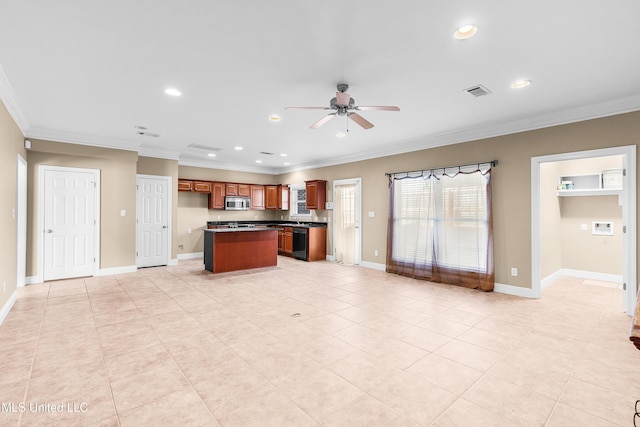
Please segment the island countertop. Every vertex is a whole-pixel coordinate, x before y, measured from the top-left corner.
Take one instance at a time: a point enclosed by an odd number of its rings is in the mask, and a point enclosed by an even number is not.
[[[204,229],[205,232],[216,233],[250,232],[256,232],[274,230],[272,231],[277,231],[277,228],[267,227],[238,227],[236,228],[231,228],[209,229]]]

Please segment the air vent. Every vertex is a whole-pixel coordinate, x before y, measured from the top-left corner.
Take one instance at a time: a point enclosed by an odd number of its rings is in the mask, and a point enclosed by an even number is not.
[[[485,87],[481,85],[477,85],[464,90],[466,92],[474,96],[474,97],[478,97],[486,95],[491,93],[492,92]]]
[[[149,132],[143,131],[138,131],[137,134],[143,136],[147,136],[156,138],[160,136],[161,135]]]
[[[191,144],[189,144],[188,147],[202,150],[209,151],[209,152],[216,151],[220,151],[223,149],[218,147],[213,147],[201,145],[193,143]]]

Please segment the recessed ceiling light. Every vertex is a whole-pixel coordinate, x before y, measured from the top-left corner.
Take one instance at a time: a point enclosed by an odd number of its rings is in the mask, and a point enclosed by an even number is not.
[[[478,27],[474,25],[470,24],[468,24],[458,28],[454,34],[454,37],[459,40],[466,39],[473,37],[477,32],[478,31]]]
[[[287,166],[291,164],[289,162],[285,162],[284,165]]]
[[[287,154],[285,153],[281,153],[280,156],[283,157],[287,157]]]
[[[344,132],[338,132],[337,134],[336,132],[336,137],[340,138],[344,138],[346,135],[346,133]]]
[[[214,153],[209,153],[208,156],[211,157],[216,157],[216,154]]]
[[[264,161],[260,160],[256,160],[256,163],[261,163]]]
[[[168,88],[164,91],[167,95],[174,96],[181,96],[182,94],[180,91],[174,88]]]
[[[239,146],[235,146],[235,148],[234,146],[235,150],[239,151],[243,150],[243,147]]]
[[[269,116],[269,120],[273,122],[277,122],[281,120],[281,117],[278,115],[277,115],[274,114]]]
[[[512,83],[511,84],[511,88],[516,89],[523,88],[528,86],[531,84],[531,80],[519,80]]]

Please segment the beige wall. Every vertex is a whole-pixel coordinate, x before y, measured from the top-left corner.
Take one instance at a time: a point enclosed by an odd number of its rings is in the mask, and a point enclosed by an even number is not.
[[[4,308],[11,296],[16,291],[17,283],[17,259],[16,255],[17,235],[17,224],[12,212],[17,212],[17,154],[26,160],[27,156],[24,147],[24,137],[2,102],[0,102],[0,182],[2,182],[2,190],[0,194],[0,227],[3,243],[0,247],[0,311]],[[6,292],[3,286],[6,282]]]
[[[38,269],[37,248],[38,243],[36,234],[38,205],[38,167],[42,165],[96,169],[100,170],[100,250],[99,269],[135,266],[135,248],[136,172],[137,152],[101,148],[32,139],[32,147],[28,153],[28,201],[27,276],[34,276],[40,273]],[[124,209],[128,213],[123,218],[119,212]]]

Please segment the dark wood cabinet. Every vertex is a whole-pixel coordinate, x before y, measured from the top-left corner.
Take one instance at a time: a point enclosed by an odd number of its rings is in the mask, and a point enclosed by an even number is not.
[[[278,209],[278,187],[280,186],[274,185],[265,185],[265,209]]]
[[[190,180],[178,179],[178,191],[192,191],[193,189],[193,181]]]
[[[225,192],[227,196],[243,196],[250,197],[250,184],[226,183],[225,188]]]
[[[215,182],[211,182],[211,191],[209,197],[209,209],[224,209],[224,200],[226,193],[226,187],[225,183]]]
[[[265,194],[265,189],[263,185],[251,185],[250,205],[251,209],[260,210],[265,210],[265,200],[264,192]]]
[[[307,209],[325,209],[326,195],[326,185],[327,181],[323,180],[314,180],[312,181],[306,181],[306,205]]]
[[[287,255],[291,255],[293,250],[293,236],[292,227],[286,227],[284,228],[283,239],[283,244],[284,248],[283,252]]]
[[[326,227],[312,227],[308,229],[307,256],[307,261],[317,261],[326,260]]]
[[[212,182],[204,181],[193,181],[192,191],[204,193],[211,193],[212,191]]]

